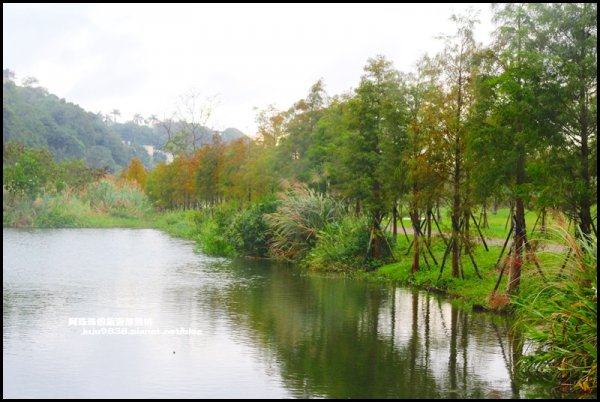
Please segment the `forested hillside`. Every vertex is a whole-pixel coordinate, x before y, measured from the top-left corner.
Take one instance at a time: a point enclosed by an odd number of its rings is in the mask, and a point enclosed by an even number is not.
[[[119,123],[116,118],[121,113],[116,109],[107,115],[87,111],[77,105],[50,93],[32,78],[23,79],[23,85],[16,85],[12,71],[5,69],[3,73],[3,143],[16,142],[29,147],[48,148],[58,161],[73,158],[85,160],[91,167],[98,168],[108,167],[111,171],[115,172],[128,165],[130,160],[135,157],[139,158],[147,168],[152,168],[158,162],[166,159],[166,154],[162,152],[147,152],[148,145],[155,151],[164,149],[171,135],[185,130],[185,122],[175,119],[165,123],[153,117],[145,120],[137,114],[132,122]],[[229,142],[245,135],[235,128],[228,128],[222,132],[222,142]],[[200,126],[204,138],[198,145],[212,141],[212,130]]]

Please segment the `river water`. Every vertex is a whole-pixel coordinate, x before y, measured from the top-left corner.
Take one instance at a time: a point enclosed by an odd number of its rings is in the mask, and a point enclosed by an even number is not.
[[[334,276],[315,275],[287,265],[241,259],[231,260],[208,257],[194,250],[193,242],[173,238],[157,230],[99,229],[18,230],[3,229],[3,397],[129,397],[240,398],[321,397],[332,398],[516,398],[529,396],[514,378],[514,361],[520,352],[517,339],[509,334],[507,318],[466,311],[430,294],[386,284],[362,282]]]

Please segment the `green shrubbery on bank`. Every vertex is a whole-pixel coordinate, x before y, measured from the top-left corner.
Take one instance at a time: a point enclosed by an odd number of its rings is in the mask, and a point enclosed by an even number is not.
[[[58,228],[115,227],[148,227],[151,214],[151,206],[141,190],[126,183],[120,183],[106,179],[90,185],[82,191],[44,192],[32,197],[22,195],[14,196],[4,192],[3,203],[3,227]]]
[[[52,176],[44,181],[13,187],[16,191],[3,190],[3,223],[5,227],[154,227],[183,238],[195,240],[205,253],[213,255],[285,258],[309,269],[342,272],[373,280],[390,280],[443,293],[459,298],[463,304],[487,308],[502,307],[502,293],[495,299],[489,299],[499,273],[495,263],[501,247],[493,246],[488,253],[480,246],[474,247],[474,254],[482,279],[478,278],[467,256],[462,259],[464,278],[452,278],[448,270],[438,279],[440,267],[429,258],[429,266],[422,264],[419,272],[411,274],[411,258],[407,256],[409,240],[401,236],[392,249],[399,261],[382,267],[372,274],[364,274],[365,269],[384,264],[366,254],[369,238],[369,218],[348,213],[344,206],[327,197],[303,188],[292,190],[280,198],[271,197],[242,208],[234,203],[196,210],[178,210],[156,213],[137,184],[123,180],[103,179],[76,186],[67,184],[59,186]],[[525,265],[522,289],[512,305],[527,338],[534,340],[535,349],[521,359],[521,370],[552,377],[566,389],[590,393],[596,392],[597,348],[596,322],[597,318],[597,239],[575,242],[564,229],[563,244],[574,250],[573,257],[564,265],[564,252],[540,252],[538,258],[547,281],[543,280],[531,262]],[[446,246],[440,237],[432,237],[431,250],[440,262]],[[503,281],[500,289],[507,287]]]
[[[573,251],[569,260],[553,267],[550,281],[539,286],[523,289],[514,303],[518,323],[526,338],[533,341],[525,356],[519,360],[519,367],[525,373],[531,373],[549,378],[560,384],[561,391],[582,393],[592,395],[597,394],[597,236],[586,239],[576,239],[563,229],[561,234]]]

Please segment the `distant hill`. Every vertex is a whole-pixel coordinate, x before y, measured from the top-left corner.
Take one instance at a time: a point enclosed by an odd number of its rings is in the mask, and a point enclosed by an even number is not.
[[[162,149],[167,139],[166,132],[159,125],[151,126],[130,122],[118,123],[101,114],[87,112],[79,106],[49,93],[44,87],[18,86],[5,74],[3,85],[3,143],[10,141],[18,142],[30,147],[47,147],[58,160],[70,158],[84,159],[90,166],[97,167],[108,166],[113,173],[128,165],[132,157],[139,157],[148,169],[165,158],[165,153],[155,152],[150,156],[146,149],[151,148],[158,150]],[[229,142],[245,136],[242,132],[235,128],[228,128],[220,133],[222,142]],[[202,128],[208,133],[213,133],[207,128]],[[207,135],[207,143],[213,135]]]
[[[226,129],[220,133],[221,137],[221,141],[225,142],[225,143],[229,142],[234,141],[240,138],[247,137],[243,132],[236,128],[228,128]]]
[[[157,142],[156,136],[145,133],[143,129],[131,129],[127,126],[117,129],[117,124],[109,125],[105,122],[102,115],[88,112],[76,105],[49,93],[44,88],[19,86],[7,79],[3,84],[3,143],[10,141],[18,142],[30,147],[47,147],[58,161],[67,158],[84,159],[90,166],[97,167],[107,166],[114,172],[127,165],[132,157],[139,157],[147,167],[155,163],[145,150],[140,136],[140,141],[134,141],[130,144],[124,143],[121,131],[131,133],[144,133],[144,140]]]

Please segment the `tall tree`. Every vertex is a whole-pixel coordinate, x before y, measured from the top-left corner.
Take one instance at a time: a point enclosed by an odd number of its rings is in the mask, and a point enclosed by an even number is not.
[[[284,134],[279,145],[279,156],[281,169],[284,175],[294,180],[298,180],[321,189],[324,187],[318,164],[314,164],[309,151],[313,144],[317,124],[326,107],[327,97],[322,80],[318,80],[311,88],[307,97],[296,102],[285,114],[284,120],[285,124]]]
[[[563,139],[567,157],[567,165],[562,165],[568,172],[567,179],[570,185],[566,186],[567,194],[567,212],[576,211],[575,217],[582,235],[588,239],[592,232],[591,206],[597,202],[597,172],[595,167],[597,156],[597,3],[561,3],[543,7],[539,6],[535,10],[539,12],[539,19],[547,37],[546,50],[549,63],[553,63],[558,70],[557,79],[560,84],[561,104],[556,107],[561,112],[558,120],[560,133]]]
[[[113,109],[110,114],[114,115],[113,116],[113,120],[116,124],[117,118],[117,116],[121,116],[121,114],[120,110],[116,109]]]
[[[437,75],[445,94],[445,98],[440,110],[441,124],[444,130],[439,145],[439,150],[447,153],[447,160],[452,162],[449,168],[452,192],[451,200],[452,222],[452,237],[451,241],[452,257],[452,277],[459,277],[460,267],[461,245],[470,246],[464,242],[468,236],[468,220],[470,213],[470,202],[468,198],[467,183],[468,174],[465,164],[465,150],[467,139],[469,135],[467,128],[467,116],[474,100],[472,86],[474,70],[473,61],[477,48],[473,35],[473,28],[477,22],[472,15],[465,16],[453,16],[452,19],[457,26],[454,35],[444,36],[445,48],[436,58],[438,66]],[[461,234],[461,227],[465,227],[465,232]]]
[[[532,160],[537,157],[540,147],[544,147],[553,132],[550,123],[554,120],[550,100],[556,88],[545,66],[536,29],[540,22],[535,19],[534,6],[522,4],[506,4],[501,6],[495,6],[495,21],[501,24],[496,32],[495,41],[487,59],[488,65],[483,68],[485,77],[481,82],[479,107],[483,107],[486,111],[476,113],[485,117],[478,130],[478,136],[475,148],[486,151],[478,153],[480,169],[492,169],[499,182],[508,188],[513,199],[514,211],[513,221],[514,229],[513,248],[509,273],[508,293],[513,294],[518,290],[520,283],[524,249],[527,243],[525,220],[525,207],[533,195],[531,175],[527,172]]]
[[[350,182],[348,186],[351,197],[363,204],[370,216],[374,259],[382,255],[384,235],[381,230],[381,223],[385,213],[391,209],[390,195],[384,182],[389,174],[385,169],[384,161],[386,145],[394,141],[387,140],[401,132],[405,133],[405,108],[400,87],[399,73],[393,67],[392,63],[381,56],[368,60],[362,78],[353,98],[348,101],[349,123],[350,130],[347,134],[340,156]]]
[[[132,119],[135,124],[139,125],[144,122],[144,119],[142,115],[138,113],[136,113],[133,115],[133,119]]]

